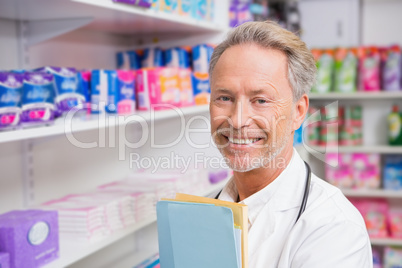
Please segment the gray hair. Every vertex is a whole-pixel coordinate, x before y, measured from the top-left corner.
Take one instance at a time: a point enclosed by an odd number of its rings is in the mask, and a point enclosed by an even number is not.
[[[308,94],[315,81],[316,73],[316,67],[314,58],[304,42],[297,36],[293,33],[283,28],[276,23],[271,21],[263,22],[247,22],[237,27],[229,33],[225,40],[216,47],[211,57],[209,69],[209,74],[211,78],[214,69],[221,55],[229,48],[236,45],[247,44],[256,44],[264,48],[276,49],[282,52],[286,55],[288,62],[288,72],[287,76],[289,83],[293,90],[293,96],[295,101],[299,100],[303,94]]]

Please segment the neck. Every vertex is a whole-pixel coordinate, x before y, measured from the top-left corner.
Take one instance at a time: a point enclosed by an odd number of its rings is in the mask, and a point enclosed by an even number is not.
[[[286,146],[282,151],[280,155],[271,160],[269,167],[264,167],[256,169],[246,172],[234,172],[234,181],[239,194],[239,201],[243,200],[264,188],[276,179],[288,165],[292,157],[293,151],[293,146]]]

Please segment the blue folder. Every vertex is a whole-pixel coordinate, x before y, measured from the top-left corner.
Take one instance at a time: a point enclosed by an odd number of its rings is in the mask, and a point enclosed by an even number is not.
[[[159,249],[161,268],[238,268],[236,249],[235,234],[232,209],[209,204],[192,203],[168,201],[161,201],[157,203],[157,217]]]

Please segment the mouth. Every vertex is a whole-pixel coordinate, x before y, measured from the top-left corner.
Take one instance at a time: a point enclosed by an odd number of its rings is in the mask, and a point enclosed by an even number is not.
[[[254,144],[258,142],[264,138],[234,138],[227,136],[223,135],[223,137],[227,139],[230,143],[237,145],[247,145]]]

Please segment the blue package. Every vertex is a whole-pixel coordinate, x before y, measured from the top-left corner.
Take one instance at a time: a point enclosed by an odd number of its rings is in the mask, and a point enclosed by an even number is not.
[[[134,72],[130,71],[118,70],[116,80],[117,84],[117,88],[119,96],[117,107],[117,112],[120,114],[132,114],[135,109],[135,77]]]
[[[164,59],[165,65],[166,67],[181,68],[190,68],[190,58],[189,51],[185,48],[179,47],[174,48],[168,49],[164,51]]]
[[[108,70],[93,70],[91,74],[91,113],[96,114],[100,113],[105,111],[109,113],[116,113],[117,109],[118,95],[119,94],[117,86],[116,78],[117,76],[116,71]]]
[[[23,126],[27,126],[41,124],[49,124],[53,122],[55,115],[56,106],[55,103],[55,92],[52,74],[40,72],[28,72],[24,74],[24,81],[22,97],[22,107],[21,122]]]
[[[135,51],[129,51],[125,52],[121,52],[117,53],[117,69],[133,70],[137,70],[141,68],[141,58],[139,54]]]
[[[193,71],[196,72],[204,73],[208,73],[209,64],[214,48],[210,45],[205,44],[201,44],[196,46],[192,48],[192,61]]]
[[[301,144],[302,144],[302,129],[303,125],[301,126],[295,131],[294,136],[293,146],[295,146]]]
[[[11,129],[15,128],[19,125],[20,121],[21,111],[21,99],[23,83],[23,74],[4,72],[0,72],[0,130]]]
[[[85,98],[85,102],[83,106],[83,109],[87,111],[87,113],[90,113],[91,95],[91,71],[78,71],[77,74],[78,84],[80,88],[80,90]]]
[[[159,48],[148,48],[144,50],[143,53],[141,60],[141,67],[144,68],[162,67],[164,66],[163,55],[163,51]]]
[[[402,190],[402,156],[396,155],[389,155],[384,157],[383,179],[383,188],[389,190]]]
[[[76,108],[83,107],[85,102],[85,98],[84,94],[80,90],[83,88],[79,86],[77,75],[77,72],[75,68],[44,67],[36,70],[38,72],[46,72],[52,74],[54,78],[54,85],[56,96],[56,101],[58,112],[62,114]]]

